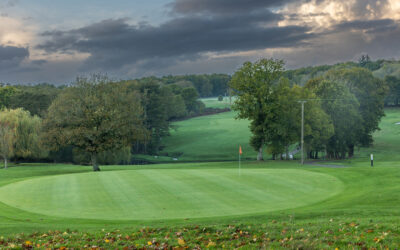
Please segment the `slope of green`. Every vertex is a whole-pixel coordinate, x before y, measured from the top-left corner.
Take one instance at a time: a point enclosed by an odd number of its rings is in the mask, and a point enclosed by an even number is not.
[[[116,171],[97,173],[74,174],[51,177],[34,178],[29,180],[14,183],[0,188],[0,201],[13,207],[40,214],[63,217],[76,218],[131,220],[194,218],[247,214],[273,211],[302,206],[323,200],[338,193],[342,187],[341,182],[332,176],[294,169],[283,170],[269,169],[244,169],[239,175],[237,169],[213,169],[206,171],[198,169],[194,170],[151,169],[132,171]]]
[[[234,160],[238,159],[238,149],[240,144],[243,149],[243,158],[255,159],[256,153],[249,145],[249,139],[251,135],[249,129],[249,122],[246,120],[235,120],[235,112],[226,112],[224,113],[199,117],[174,123],[175,129],[171,132],[171,136],[164,138],[163,142],[166,147],[163,149],[163,153],[168,152],[168,155],[173,155],[177,157],[179,161],[211,161]]]
[[[249,145],[249,141],[251,134],[248,127],[249,123],[247,120],[236,120],[234,111],[208,116],[200,117],[174,123],[176,130],[171,132],[171,136],[164,139],[165,148],[162,152],[167,152],[171,155],[178,155],[178,161],[207,161],[238,160],[238,146],[242,144],[243,152],[243,159],[247,159],[254,160],[256,156],[254,149]],[[385,111],[386,116],[382,118],[380,125],[381,130],[375,132],[374,137],[374,145],[368,148],[358,148],[355,153],[354,161],[358,159],[365,160],[369,158],[371,153],[376,155],[375,160],[400,160],[400,125],[395,124],[400,122],[400,109],[394,108],[387,108]],[[265,150],[263,156],[268,157]]]
[[[381,122],[379,126],[381,130],[374,132],[374,142],[372,146],[368,148],[359,148],[355,155],[356,161],[357,159],[364,160],[369,159],[371,153],[374,154],[375,161],[400,161],[400,125],[396,124],[400,122],[400,109],[396,108],[385,108],[385,117],[383,117]]]

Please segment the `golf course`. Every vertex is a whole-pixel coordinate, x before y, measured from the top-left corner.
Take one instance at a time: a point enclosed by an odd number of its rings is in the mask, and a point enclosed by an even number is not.
[[[399,125],[400,111],[396,109],[385,109],[386,115],[380,124],[381,130],[374,134],[375,143],[373,147],[357,149],[353,159],[341,161],[318,161],[300,165],[298,160],[290,161],[265,161],[260,163],[252,160],[243,161],[239,170],[237,161],[233,161],[237,155],[237,138],[233,134],[248,135],[244,121],[235,121],[233,112],[224,113],[177,122],[176,134],[168,138],[167,147],[179,147],[183,154],[194,158],[197,151],[202,158],[210,155],[210,162],[192,163],[175,163],[129,166],[102,166],[102,173],[92,172],[89,167],[64,164],[43,164],[37,163],[12,165],[0,174],[0,247],[92,247],[113,248],[120,247],[149,248],[159,246],[235,248],[242,246],[251,247],[361,248],[365,246],[377,248],[399,248],[400,198],[400,165],[398,153],[400,149]],[[219,130],[216,145],[195,132],[207,132],[214,129]],[[230,153],[232,161],[212,162],[218,151]],[[191,143],[199,148],[185,147],[178,133],[186,134],[189,129],[194,138],[185,137]],[[247,146],[245,137],[242,142],[247,157],[254,157],[256,153]],[[370,166],[369,153],[375,154],[374,168]],[[218,126],[232,129],[220,130]]]

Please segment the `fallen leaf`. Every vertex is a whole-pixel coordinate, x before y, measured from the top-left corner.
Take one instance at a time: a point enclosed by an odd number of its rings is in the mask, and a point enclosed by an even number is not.
[[[180,238],[178,239],[178,243],[180,246],[184,246],[186,243],[184,239]]]

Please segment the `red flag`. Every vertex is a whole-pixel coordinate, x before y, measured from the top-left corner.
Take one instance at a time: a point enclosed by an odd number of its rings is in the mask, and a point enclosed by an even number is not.
[[[240,145],[239,148],[239,154],[242,155],[242,149]]]

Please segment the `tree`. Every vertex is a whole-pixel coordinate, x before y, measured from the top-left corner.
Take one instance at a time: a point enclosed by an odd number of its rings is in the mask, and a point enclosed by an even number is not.
[[[398,105],[399,107],[400,93],[400,79],[399,79],[394,76],[386,75],[388,76],[385,76],[384,80],[388,88],[388,93],[386,97],[385,98],[385,106],[390,106],[392,105],[397,107]]]
[[[42,126],[42,119],[35,115],[30,115],[30,112],[19,108],[17,115],[18,115],[16,129],[16,136],[15,147],[14,151],[15,157],[22,158],[45,158],[48,154],[47,150],[45,150],[42,144],[40,139]]]
[[[327,152],[328,158],[344,159],[348,151],[357,144],[359,136],[362,130],[362,118],[359,112],[359,108],[360,104],[354,94],[351,93],[347,85],[343,83],[326,80],[319,78],[311,81],[307,83],[306,87],[314,91],[321,100],[323,109],[330,117],[332,121],[335,133],[329,139],[326,146]]]
[[[186,108],[189,113],[192,112],[192,113],[197,111],[197,100],[199,97],[199,96],[195,88],[186,88],[181,91],[181,95],[185,103]]]
[[[9,107],[10,103],[10,99],[15,95],[18,93],[18,89],[12,86],[0,86],[0,108]]]
[[[33,115],[37,115],[43,117],[51,103],[56,97],[61,90],[61,89],[49,84],[41,84],[33,86],[17,86],[18,92],[13,95],[10,99],[7,107],[15,109],[16,108],[22,108],[29,111]]]
[[[294,144],[300,141],[301,133],[301,106],[298,101],[301,100],[309,100],[305,103],[304,138],[306,147],[308,154],[311,158],[318,158],[318,151],[325,149],[324,145],[333,134],[333,126],[329,117],[322,109],[320,102],[316,101],[316,95],[308,89],[295,85],[291,88],[288,80],[283,77],[275,88],[274,92],[277,100],[275,114],[275,118],[271,125],[274,132],[269,147],[274,159],[275,159],[277,154],[281,154],[285,152],[287,160],[289,155],[289,146]]]
[[[366,55],[361,55],[358,61],[359,65],[362,67],[366,67],[368,64],[369,62],[370,64],[371,60],[368,54],[364,54]]]
[[[169,135],[169,130],[171,126],[171,120],[173,119],[182,117],[186,115],[186,107],[183,99],[180,94],[175,94],[174,91],[182,88],[173,84],[166,86],[154,79],[149,79],[146,81],[139,81],[141,82],[133,81],[127,83],[131,91],[138,91],[141,95],[142,105],[144,109],[144,124],[149,133],[150,137],[142,144],[136,142],[133,148],[133,152],[137,153],[141,152],[142,153],[157,154],[162,146],[162,138]]]
[[[230,83],[230,87],[235,91],[238,97],[232,108],[238,112],[237,119],[250,119],[250,129],[253,135],[250,141],[250,143],[254,149],[258,152],[257,160],[263,160],[262,154],[263,146],[271,142],[275,131],[273,126],[273,122],[276,116],[277,104],[276,96],[274,92],[273,86],[276,85],[282,74],[284,69],[284,63],[282,60],[266,59],[262,59],[254,63],[245,62],[241,68],[234,74]]]
[[[4,168],[7,169],[8,165],[8,159],[9,159],[13,156],[14,152],[13,147],[15,140],[15,133],[13,129],[9,123],[0,118],[0,152],[2,157],[4,161]]]
[[[383,60],[371,61],[371,60],[368,54],[364,54],[366,55],[361,55],[361,56],[358,61],[359,66],[370,70],[372,71],[377,70],[381,67],[381,65],[383,62]]]
[[[357,140],[362,146],[369,146],[373,143],[372,133],[379,129],[379,123],[384,114],[384,100],[387,91],[387,87],[384,81],[374,77],[368,69],[357,67],[346,69],[338,69],[329,71],[324,78],[340,83],[345,84],[349,90],[356,98],[359,103],[358,111],[361,116],[361,121],[358,126],[361,130]],[[354,144],[349,149],[350,158],[354,149]]]
[[[36,116],[31,116],[29,112],[20,108],[15,110],[10,109],[2,110],[0,113],[0,150],[6,166],[7,166],[7,160],[14,156],[23,158],[36,157],[40,158],[46,156],[47,152],[44,150],[39,141],[41,126],[41,119]]]
[[[51,149],[57,149],[61,146],[65,146],[70,145],[90,154],[92,166],[94,171],[100,171],[97,160],[98,154],[108,150],[119,149],[129,145],[135,140],[141,140],[146,136],[146,131],[143,125],[143,109],[140,103],[140,95],[134,91],[129,91],[126,84],[118,83],[114,83],[106,77],[101,75],[93,75],[90,77],[79,77],[73,86],[66,89],[56,98],[49,108],[47,117],[44,122],[44,127],[45,133],[44,140]]]

